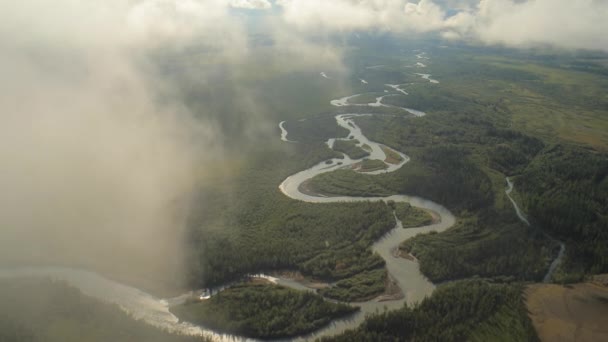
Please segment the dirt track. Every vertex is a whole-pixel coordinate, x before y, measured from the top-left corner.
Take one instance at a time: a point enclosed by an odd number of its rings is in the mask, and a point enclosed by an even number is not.
[[[550,284],[537,284],[529,286],[525,291],[526,302],[531,318],[541,340],[549,342],[570,341],[608,341],[608,288],[598,283],[584,283],[566,286]]]

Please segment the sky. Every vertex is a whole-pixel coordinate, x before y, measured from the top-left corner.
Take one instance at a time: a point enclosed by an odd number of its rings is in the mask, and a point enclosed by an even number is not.
[[[481,0],[408,1],[404,0],[160,0],[17,0],[0,2],[0,187],[0,263],[66,263],[85,267],[118,268],[127,273],[135,269],[144,274],[162,274],[172,279],[180,271],[188,210],[192,209],[191,190],[201,184],[203,165],[223,160],[226,151],[219,143],[225,133],[204,107],[195,113],[176,94],[180,89],[166,79],[152,58],[160,51],[177,51],[196,42],[215,52],[215,59],[236,65],[250,63],[249,27],[242,16],[264,13],[259,20],[272,38],[281,58],[295,69],[330,63],[340,68],[340,50],[310,37],[371,30],[407,35],[435,32],[446,40],[516,47],[551,45],[559,48],[608,50],[608,0]],[[247,125],[266,132],[277,123],[269,121],[253,95],[240,87],[234,102],[247,112]],[[193,75],[199,83],[212,85],[213,76],[203,73]]]

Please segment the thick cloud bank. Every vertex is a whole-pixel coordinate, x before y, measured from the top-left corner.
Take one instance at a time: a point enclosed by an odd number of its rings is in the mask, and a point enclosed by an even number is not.
[[[569,48],[582,48],[608,50],[608,7],[608,2],[604,0],[539,0],[523,2],[518,2],[507,0],[488,0],[482,1],[474,14],[476,19],[472,28],[474,32],[482,41],[492,43],[503,43],[509,45],[527,45],[539,43],[546,43]]]
[[[283,17],[286,22],[305,30],[358,30],[377,29],[409,33],[439,31],[445,38],[475,40],[490,44],[505,44],[511,46],[528,46],[538,44],[550,44],[567,48],[582,48],[608,50],[608,0],[483,0],[479,1],[465,0],[422,0],[418,1],[396,0],[337,0],[333,1],[313,0],[282,0],[277,3],[283,8]]]
[[[141,2],[126,1],[31,0],[0,3],[0,166],[0,262],[4,265],[27,264],[64,264],[109,270],[121,274],[133,273],[147,279],[152,276],[177,277],[181,263],[181,242],[189,194],[198,176],[194,171],[200,163],[213,159],[217,151],[212,144],[217,134],[203,121],[193,119],[191,114],[171,96],[172,91],[147,62],[146,54],[159,46],[179,44],[181,40],[226,28],[230,20],[221,20],[227,9],[224,3],[156,0]]]

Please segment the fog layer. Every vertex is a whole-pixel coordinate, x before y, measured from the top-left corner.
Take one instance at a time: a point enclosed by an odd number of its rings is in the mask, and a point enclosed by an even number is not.
[[[3,265],[56,264],[92,268],[144,282],[154,279],[178,283],[181,266],[181,246],[191,190],[200,177],[195,172],[203,163],[217,159],[221,150],[213,143],[219,134],[210,122],[197,118],[173,97],[173,91],[148,61],[148,55],[158,49],[171,49],[198,34],[204,40],[206,32],[214,33],[222,27],[208,28],[220,20],[225,28],[231,21],[221,19],[227,10],[222,3],[208,2],[204,8],[194,1],[36,1],[3,2],[0,6],[0,190],[0,260]],[[238,48],[237,39],[232,39],[233,48]]]

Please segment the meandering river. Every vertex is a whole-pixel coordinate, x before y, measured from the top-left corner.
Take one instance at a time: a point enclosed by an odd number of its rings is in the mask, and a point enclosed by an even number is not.
[[[342,159],[333,159],[330,166],[326,161],[290,176],[278,186],[285,195],[296,200],[317,203],[380,201],[408,202],[413,206],[433,211],[441,217],[440,222],[423,227],[403,229],[400,221],[396,220],[395,228],[373,244],[372,249],[385,260],[387,269],[391,277],[401,289],[404,295],[401,299],[381,301],[375,299],[362,303],[353,303],[362,309],[345,319],[336,320],[326,327],[312,334],[300,337],[293,340],[304,340],[336,334],[359,325],[367,314],[386,309],[397,309],[403,306],[405,302],[412,304],[421,300],[432,293],[435,286],[420,273],[418,263],[393,255],[400,243],[420,233],[445,230],[454,224],[455,218],[446,208],[431,201],[418,197],[399,195],[383,197],[353,197],[349,196],[331,197],[307,194],[300,190],[301,184],[317,175],[337,169],[350,167],[362,160],[346,157]],[[44,276],[62,280],[78,288],[85,294],[104,301],[116,304],[135,318],[159,327],[182,334],[206,336],[218,341],[246,341],[251,339],[232,335],[220,334],[208,329],[179,321],[169,310],[169,305],[181,302],[183,297],[171,299],[160,299],[136,288],[119,283],[89,271],[57,267],[45,267],[41,268],[21,268],[13,270],[0,270],[0,277]],[[349,130],[349,135],[370,147],[370,158],[384,160],[386,157],[381,145],[367,138],[353,120],[357,116],[373,114],[342,114],[335,117],[339,125]],[[371,172],[373,174],[392,172],[404,166],[409,160],[406,154],[396,151],[403,159],[397,164],[388,164],[388,169]],[[277,278],[276,283],[300,290],[307,290],[304,286],[292,280]],[[281,122],[282,139],[287,142],[288,133]],[[334,139],[329,139],[328,144],[333,144]]]
[[[372,250],[380,255],[386,262],[386,267],[391,277],[403,291],[404,298],[382,301],[376,299],[361,303],[352,303],[360,307],[360,311],[347,319],[334,321],[331,325],[300,339],[305,339],[337,334],[345,330],[356,327],[363,321],[366,314],[382,311],[385,307],[390,310],[401,308],[405,302],[412,304],[421,300],[432,293],[435,287],[419,270],[418,262],[408,260],[395,255],[400,243],[420,233],[427,233],[431,231],[441,232],[455,224],[455,217],[444,207],[431,201],[418,197],[403,195],[398,195],[382,197],[325,196],[303,192],[301,185],[305,182],[320,174],[333,171],[340,168],[350,168],[363,159],[352,159],[345,155],[343,159],[333,159],[329,161],[324,161],[306,170],[301,171],[289,177],[282,182],[279,187],[284,194],[292,199],[313,203],[357,202],[368,201],[385,201],[406,202],[416,207],[429,210],[438,214],[441,218],[440,222],[430,225],[417,228],[404,229],[398,219],[394,228],[379,240],[373,244]],[[370,140],[364,135],[353,119],[359,116],[365,116],[374,114],[342,114],[335,117],[338,124],[349,131],[348,136],[359,141],[360,146],[365,145],[369,146],[371,151],[368,158],[373,159],[385,160],[386,156],[381,144]],[[401,152],[396,151],[403,159],[397,164],[389,164],[387,169],[367,173],[374,174],[393,172],[402,167],[409,161],[409,157]],[[348,98],[331,101],[336,106],[347,105]],[[335,139],[330,139],[327,143],[331,147]],[[417,110],[420,116],[425,114]]]
[[[438,222],[427,226],[404,229],[400,221],[395,218],[395,227],[372,245],[372,250],[380,255],[386,262],[386,267],[391,278],[399,287],[403,294],[402,298],[382,301],[378,298],[362,303],[351,303],[360,307],[360,311],[344,319],[335,320],[329,325],[311,334],[293,339],[294,340],[305,340],[337,334],[345,330],[357,327],[364,320],[365,315],[386,309],[391,310],[401,308],[405,303],[412,304],[432,294],[435,287],[420,271],[418,263],[395,255],[400,243],[418,234],[434,231],[441,232],[455,224],[455,218],[445,207],[423,198],[404,195],[398,195],[383,197],[360,197],[344,196],[332,197],[301,192],[301,185],[315,176],[341,168],[347,168],[359,163],[362,159],[352,159],[346,156],[342,159],[324,161],[306,170],[301,171],[285,179],[279,186],[283,194],[295,200],[316,203],[379,201],[407,202],[416,207],[432,211],[441,218]],[[38,276],[62,280],[79,289],[85,294],[103,301],[116,304],[135,318],[140,319],[152,325],[181,334],[205,336],[217,341],[254,341],[247,338],[233,335],[221,334],[206,328],[179,321],[169,310],[170,305],[182,302],[188,295],[167,299],[158,298],[141,290],[109,279],[90,271],[59,267],[29,267],[31,268],[6,269],[0,270],[0,277],[15,277]],[[386,156],[382,145],[367,138],[353,120],[359,116],[376,114],[341,114],[335,116],[337,124],[348,130],[350,136],[369,147],[371,159],[386,160]],[[377,98],[375,103],[356,105],[374,107],[382,106],[402,109],[403,115],[424,116],[424,112],[408,108],[395,107],[381,103],[384,98],[390,94]],[[408,155],[395,150],[402,157],[398,164],[387,164],[389,168],[368,173],[375,174],[393,172],[404,166],[409,160]],[[290,279],[272,279],[279,284],[300,290],[310,290],[303,285]],[[352,105],[347,101],[358,95],[354,95],[331,101],[334,106]],[[288,132],[284,125],[283,121],[279,125],[282,141],[293,142],[288,139]],[[398,85],[387,85],[396,91],[406,94]],[[326,141],[331,148],[337,137]]]

